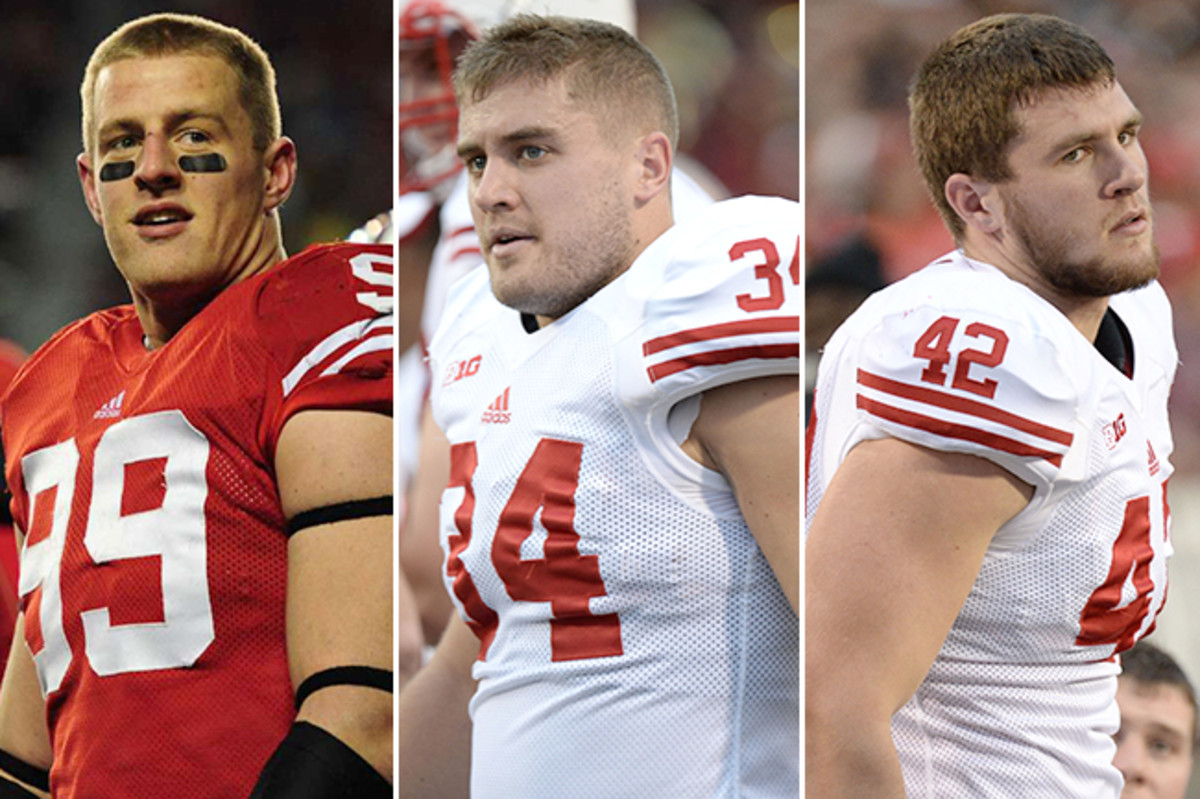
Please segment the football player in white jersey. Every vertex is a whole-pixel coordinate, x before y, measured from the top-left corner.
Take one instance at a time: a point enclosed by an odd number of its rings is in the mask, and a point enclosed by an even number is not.
[[[448,797],[795,797],[798,792],[798,649],[799,207],[786,199],[747,197],[716,204],[673,227],[669,185],[677,126],[673,93],[660,64],[630,35],[603,23],[519,15],[492,29],[459,60],[459,154],[468,169],[471,210],[487,264],[455,285],[431,345],[433,411],[451,444],[450,479],[441,504],[446,584],[458,610],[432,659],[400,695],[401,795]]]
[[[609,22],[637,35],[633,0],[411,0],[401,5],[399,25],[399,120],[401,145],[400,202],[417,194],[434,200],[436,245],[430,255],[402,254],[400,281],[405,293],[420,292],[417,315],[401,313],[400,343],[406,342],[404,320],[420,320],[420,342],[401,358],[397,412],[401,421],[399,470],[401,490],[411,500],[401,513],[401,567],[414,591],[428,645],[436,644],[452,608],[441,581],[442,552],[437,539],[437,506],[448,472],[448,446],[429,413],[422,413],[422,402],[428,389],[428,376],[423,370],[424,348],[436,330],[451,284],[484,262],[467,199],[467,180],[455,150],[458,115],[451,78],[454,62],[467,44],[492,25],[524,10]],[[672,204],[676,219],[683,219],[714,202],[709,190],[722,194],[723,189],[695,163],[677,164],[672,175]],[[691,176],[700,175],[706,189]]]
[[[914,148],[931,192],[959,248],[867,300],[831,338],[820,365],[808,453],[806,567],[806,770],[809,795],[825,797],[959,797],[1042,796],[1117,799],[1123,782],[1112,762],[1119,713],[1114,701],[1119,653],[1151,630],[1166,593],[1166,560],[1171,552],[1166,490],[1172,444],[1165,408],[1177,361],[1168,300],[1159,285],[1146,162],[1139,140],[1142,117],[1117,80],[1112,59],[1086,31],[1052,16],[1008,14],[985,18],[953,34],[922,64],[910,97]]]

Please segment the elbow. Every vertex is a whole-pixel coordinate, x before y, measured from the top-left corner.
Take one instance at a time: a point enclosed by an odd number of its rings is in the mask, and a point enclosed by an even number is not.
[[[391,693],[357,686],[334,686],[316,692],[306,699],[297,719],[316,724],[335,736],[357,753],[391,783],[393,776],[393,705]]]

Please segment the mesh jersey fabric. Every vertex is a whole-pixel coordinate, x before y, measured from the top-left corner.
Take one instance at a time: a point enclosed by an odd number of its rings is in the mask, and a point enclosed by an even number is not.
[[[457,285],[431,349],[434,414],[452,444],[452,476],[441,505],[446,584],[460,612],[481,638],[472,714],[472,796],[570,799],[641,796],[794,797],[798,790],[798,623],[723,478],[685,457],[671,431],[670,408],[708,388],[758,376],[799,373],[798,273],[789,277],[789,261],[798,265],[799,206],[782,199],[744,198],[716,204],[656,239],[627,271],[565,316],[535,333],[526,333],[517,313],[494,300],[483,268]],[[766,295],[775,282],[754,267],[770,263],[778,279],[779,305],[752,313],[739,307],[738,296]],[[752,252],[737,249],[745,241],[757,242]]]
[[[56,799],[105,796],[153,799],[245,796],[294,717],[285,635],[286,538],[273,467],[275,441],[288,418],[305,409],[354,409],[390,413],[392,368],[391,257],[389,246],[340,244],[313,247],[264,273],[227,288],[161,347],[147,353],[132,305],[98,312],[62,330],[37,352],[18,376],[4,402],[4,443],[14,519],[27,532],[19,581],[27,636],[45,698],[54,755],[50,786]]]
[[[830,339],[821,361],[809,435],[806,519],[811,519],[839,463],[862,440],[891,436],[933,449],[974,454],[1003,466],[1036,489],[1026,508],[994,534],[976,580],[928,674],[910,701],[893,717],[892,727],[909,797],[1118,797],[1123,781],[1111,763],[1118,720],[1115,698],[1117,655],[1151,630],[1166,593],[1166,562],[1172,552],[1166,491],[1172,448],[1166,404],[1177,361],[1168,300],[1158,284],[1112,297],[1109,306],[1131,333],[1134,360],[1132,378],[1115,369],[1052,305],[993,267],[954,252],[869,298]]]

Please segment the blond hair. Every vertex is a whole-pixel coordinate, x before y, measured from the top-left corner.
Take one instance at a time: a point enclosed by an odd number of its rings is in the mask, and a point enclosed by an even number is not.
[[[598,119],[640,128],[639,133],[661,131],[667,135],[674,149],[678,139],[678,113],[673,89],[663,66],[643,44],[619,26],[593,20],[519,14],[485,31],[484,38],[472,43],[459,59],[453,82],[459,103],[482,101],[495,87],[524,77],[541,83],[564,76],[571,95],[599,106]]]
[[[250,118],[255,151],[262,152],[281,135],[281,119],[276,90],[275,72],[267,55],[259,45],[241,31],[198,16],[160,12],[124,23],[95,48],[88,62],[80,89],[82,108],[82,136],[85,152],[91,153],[95,144],[93,110],[96,80],[102,69],[118,61],[135,58],[149,58],[179,55],[205,55],[219,57],[233,69],[238,79],[238,97]]]

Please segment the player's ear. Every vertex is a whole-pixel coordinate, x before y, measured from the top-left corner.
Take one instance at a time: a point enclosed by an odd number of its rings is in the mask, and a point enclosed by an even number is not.
[[[638,176],[635,188],[635,198],[640,203],[646,203],[669,186],[673,160],[673,153],[670,140],[663,132],[656,131],[641,137],[636,154],[638,169]]]
[[[264,210],[269,213],[281,206],[288,198],[294,186],[297,170],[297,156],[295,143],[289,137],[280,137],[269,146],[264,155],[264,161],[266,181],[265,187]]]
[[[103,226],[103,219],[96,189],[95,178],[96,174],[92,167],[91,159],[85,151],[77,156],[77,169],[86,205],[97,224]]]
[[[992,234],[998,232],[1001,226],[1001,214],[1002,204],[996,184],[988,181],[979,180],[962,173],[955,173],[947,179],[944,189],[946,200],[967,226],[986,234]]]

